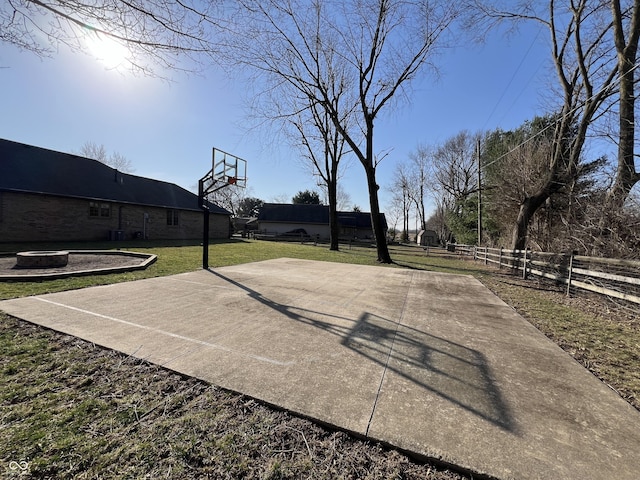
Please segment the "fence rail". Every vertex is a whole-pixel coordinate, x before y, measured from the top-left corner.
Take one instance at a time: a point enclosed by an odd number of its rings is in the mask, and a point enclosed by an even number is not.
[[[536,252],[529,250],[512,250],[456,244],[448,247],[462,256],[472,256],[475,261],[482,261],[485,265],[492,264],[502,268],[508,268],[522,275],[524,279],[531,277],[543,278],[565,286],[567,295],[577,293],[582,290],[640,305],[640,261],[581,256],[570,252],[563,253]]]

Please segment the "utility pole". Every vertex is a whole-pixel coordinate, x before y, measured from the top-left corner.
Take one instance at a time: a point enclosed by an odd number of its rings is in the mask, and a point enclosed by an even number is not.
[[[482,241],[482,197],[481,190],[482,192],[481,183],[481,166],[480,143],[480,138],[477,141],[477,184],[478,200],[477,223],[477,245],[480,246]]]

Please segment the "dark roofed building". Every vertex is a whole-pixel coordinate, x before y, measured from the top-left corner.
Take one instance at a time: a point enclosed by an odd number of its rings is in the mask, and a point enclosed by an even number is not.
[[[261,209],[258,218],[258,231],[263,234],[279,236],[302,229],[310,236],[322,240],[328,240],[330,236],[329,223],[329,207],[325,205],[287,204],[265,203]],[[364,212],[338,212],[338,221],[340,229],[340,238],[344,240],[361,239],[374,239],[371,221],[371,214]],[[380,213],[385,231],[387,227],[385,216]]]
[[[203,212],[198,208],[198,196],[175,184],[124,173],[95,160],[6,140],[0,139],[0,242],[93,240],[138,238],[165,239],[196,239],[202,236]],[[230,234],[230,212],[215,205],[210,205],[210,238],[228,238]]]

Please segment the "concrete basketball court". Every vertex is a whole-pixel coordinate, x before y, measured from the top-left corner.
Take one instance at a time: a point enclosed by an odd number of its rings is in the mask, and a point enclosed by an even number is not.
[[[472,277],[394,268],[340,264],[289,259],[280,259],[0,302],[0,311],[138,357],[247,395],[319,421],[408,451],[502,479],[637,479],[640,468],[640,414]]]

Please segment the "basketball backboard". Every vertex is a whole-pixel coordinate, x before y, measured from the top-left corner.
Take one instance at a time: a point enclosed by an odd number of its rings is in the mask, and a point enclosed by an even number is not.
[[[215,183],[222,184],[234,185],[242,188],[246,188],[246,161],[243,159],[220,150],[213,148],[212,155],[212,177]]]
[[[213,193],[226,187],[233,186],[245,188],[247,180],[246,173],[246,161],[243,159],[220,150],[213,148],[212,155],[212,167],[210,171],[198,181],[198,205],[203,211],[204,216],[203,225],[203,268],[208,269],[209,226],[209,204],[207,200],[208,196]]]

